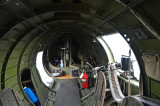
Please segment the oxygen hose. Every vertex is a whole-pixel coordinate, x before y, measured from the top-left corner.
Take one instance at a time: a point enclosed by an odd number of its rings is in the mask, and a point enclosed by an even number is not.
[[[86,62],[86,64],[90,66],[92,69],[94,76],[95,79],[97,75],[97,72],[89,62]]]

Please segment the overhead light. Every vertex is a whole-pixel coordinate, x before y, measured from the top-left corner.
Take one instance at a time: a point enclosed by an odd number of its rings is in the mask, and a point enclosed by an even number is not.
[[[97,42],[94,38],[93,41],[93,42]]]
[[[21,3],[16,3],[14,4],[19,5]]]
[[[130,41],[130,38],[127,38],[127,41]]]

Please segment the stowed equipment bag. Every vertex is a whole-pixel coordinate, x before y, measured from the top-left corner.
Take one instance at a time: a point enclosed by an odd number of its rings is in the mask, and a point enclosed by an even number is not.
[[[159,80],[160,82],[160,63],[159,54],[143,54],[142,57],[143,60],[145,65],[145,68],[147,76],[148,76],[156,80]]]

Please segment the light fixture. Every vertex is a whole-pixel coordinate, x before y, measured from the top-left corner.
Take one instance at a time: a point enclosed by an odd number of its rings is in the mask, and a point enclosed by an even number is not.
[[[19,5],[21,3],[16,3],[14,4]]]

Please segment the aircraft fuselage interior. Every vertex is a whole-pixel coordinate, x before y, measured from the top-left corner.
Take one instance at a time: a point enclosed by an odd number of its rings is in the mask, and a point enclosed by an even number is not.
[[[0,83],[0,106],[160,106],[160,38],[160,0],[0,0]]]

